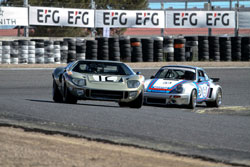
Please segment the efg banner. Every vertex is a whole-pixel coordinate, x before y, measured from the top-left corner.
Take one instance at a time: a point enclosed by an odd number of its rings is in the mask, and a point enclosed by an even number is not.
[[[235,28],[235,12],[233,11],[167,11],[166,14],[166,28]]]
[[[164,28],[164,11],[160,11],[148,10],[143,11],[137,10],[139,11],[129,10],[97,10],[96,13],[96,19],[95,24],[96,22],[96,27],[101,28],[105,27],[109,27],[134,28]]]
[[[238,13],[239,17],[238,15],[239,21],[238,19],[239,23],[238,21],[239,25],[238,23],[239,28],[250,28],[250,20],[249,22],[250,18],[250,12],[240,12]]]
[[[30,7],[29,10],[29,21],[30,25],[34,25],[55,26],[62,26],[81,27],[94,27],[94,10],[81,9],[61,8],[41,7]]]
[[[28,26],[28,8],[20,7],[0,7],[0,26]]]

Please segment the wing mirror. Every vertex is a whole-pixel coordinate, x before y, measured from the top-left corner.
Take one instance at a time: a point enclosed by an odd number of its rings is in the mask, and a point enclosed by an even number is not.
[[[136,72],[136,75],[141,75],[141,72]]]
[[[154,79],[155,77],[156,76],[151,76],[150,79]]]
[[[218,78],[210,78],[214,81],[212,82],[219,82],[220,79]]]
[[[203,82],[205,80],[204,77],[199,77],[198,80],[198,82]]]

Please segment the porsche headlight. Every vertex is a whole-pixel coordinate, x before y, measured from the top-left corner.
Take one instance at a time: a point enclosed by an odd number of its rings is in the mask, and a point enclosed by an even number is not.
[[[128,88],[138,88],[140,86],[140,82],[136,80],[128,80],[127,84]]]
[[[177,92],[178,93],[182,93],[183,91],[183,85],[181,84],[179,85],[175,88],[176,93]]]
[[[76,85],[82,87],[82,86],[86,86],[86,80],[85,79],[81,79],[76,78],[72,79],[72,82]]]

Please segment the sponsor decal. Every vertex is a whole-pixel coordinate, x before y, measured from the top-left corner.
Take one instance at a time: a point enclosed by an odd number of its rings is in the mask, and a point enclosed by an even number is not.
[[[28,8],[12,7],[0,7],[0,25],[18,26],[28,26]]]
[[[164,19],[160,19],[165,17],[164,16],[164,11],[152,11],[154,10],[146,11],[137,11],[131,10],[133,11],[123,10],[97,10],[96,13],[96,27],[101,27],[99,28],[108,27],[141,27],[146,28],[144,27],[151,28],[164,28]]]
[[[180,11],[169,11],[167,12],[166,13],[166,27],[169,28],[234,28],[235,26],[235,12],[231,11],[184,11],[186,12]]]
[[[82,27],[94,27],[94,10],[77,9],[63,8],[59,8],[39,7],[30,7],[30,24],[33,25],[39,25],[58,26],[63,26]]]
[[[148,92],[155,92],[164,93],[168,93],[172,91],[174,89],[179,85],[184,83],[188,81],[183,80],[185,81],[175,82],[176,83],[170,82],[172,83],[167,86],[160,86],[165,82],[161,82],[164,80],[160,79],[155,79],[151,81],[147,89]]]

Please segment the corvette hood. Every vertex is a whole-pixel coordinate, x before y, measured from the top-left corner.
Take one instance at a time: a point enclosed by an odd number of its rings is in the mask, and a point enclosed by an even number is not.
[[[168,93],[172,91],[174,89],[179,85],[184,83],[188,81],[184,80],[173,80],[157,79],[153,79],[151,80],[147,80],[145,83],[145,88],[147,92],[163,92]]]

